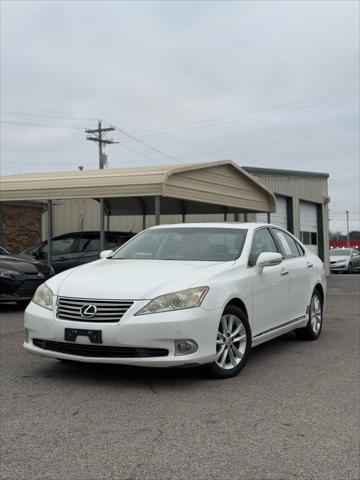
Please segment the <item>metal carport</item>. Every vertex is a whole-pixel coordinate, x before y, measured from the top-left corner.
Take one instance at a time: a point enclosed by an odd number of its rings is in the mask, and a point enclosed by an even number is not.
[[[39,173],[15,175],[0,178],[0,202],[19,201],[48,201],[48,219],[49,259],[51,263],[52,213],[52,201],[61,199],[92,198],[100,201],[100,241],[102,250],[105,242],[105,215],[143,215],[155,215],[156,224],[160,224],[161,214],[181,214],[184,222],[187,214],[216,213],[223,213],[225,220],[228,213],[275,212],[275,197],[269,190],[243,169],[230,160],[202,163],[162,165],[145,167]]]

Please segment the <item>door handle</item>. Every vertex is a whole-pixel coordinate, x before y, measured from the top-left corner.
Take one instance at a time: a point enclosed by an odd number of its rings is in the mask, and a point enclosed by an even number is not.
[[[288,275],[289,273],[290,272],[286,269],[282,269],[280,273],[282,276]]]
[[[313,264],[309,262],[307,264],[307,268],[312,268],[313,266]]]

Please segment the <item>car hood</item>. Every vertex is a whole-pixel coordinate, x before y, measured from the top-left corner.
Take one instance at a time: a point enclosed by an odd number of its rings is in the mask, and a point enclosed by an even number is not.
[[[159,295],[188,288],[192,286],[206,286],[206,280],[228,269],[235,262],[206,262],[186,261],[103,259],[60,273],[46,282],[55,295],[82,298],[126,299],[131,300],[151,299]]]
[[[349,256],[347,255],[342,256],[338,255],[334,256],[330,255],[330,261],[344,261],[349,259]]]
[[[18,256],[10,255],[0,255],[0,268],[12,270],[22,273],[29,274],[36,274],[40,272],[43,274],[50,274],[51,270],[47,264],[42,262],[22,258]]]

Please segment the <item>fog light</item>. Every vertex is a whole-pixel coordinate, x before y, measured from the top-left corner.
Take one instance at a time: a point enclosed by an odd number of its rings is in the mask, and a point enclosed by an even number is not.
[[[25,328],[25,333],[24,331],[25,337],[25,342],[28,343],[29,343],[29,337],[30,339],[29,333],[29,329]]]
[[[186,355],[191,354],[196,352],[198,348],[198,346],[196,342],[192,340],[176,340],[175,343],[175,355]]]

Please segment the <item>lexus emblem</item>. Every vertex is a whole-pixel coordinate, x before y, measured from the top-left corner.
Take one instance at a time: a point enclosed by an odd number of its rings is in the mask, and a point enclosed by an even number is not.
[[[81,316],[85,318],[92,318],[96,315],[97,311],[97,307],[94,305],[90,304],[86,304],[81,307],[80,312]]]

